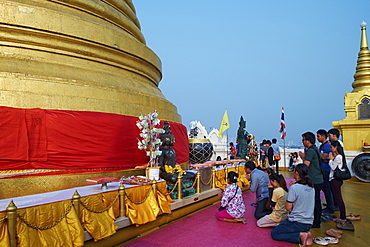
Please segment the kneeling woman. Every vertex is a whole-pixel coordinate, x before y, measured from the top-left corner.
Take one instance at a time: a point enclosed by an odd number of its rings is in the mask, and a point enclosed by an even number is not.
[[[228,173],[228,186],[223,193],[221,201],[221,207],[224,207],[224,209],[217,212],[215,216],[218,220],[228,222],[236,222],[247,223],[244,217],[245,211],[245,205],[242,196],[242,191],[240,187],[236,184],[238,176],[239,175],[235,172],[232,171]]]
[[[271,231],[271,235],[274,240],[282,241],[286,241],[294,243],[299,243],[300,247],[312,245],[313,242],[312,235],[309,231],[313,223],[314,215],[315,192],[314,190],[312,181],[308,177],[308,172],[309,168],[304,164],[298,164],[294,171],[294,176],[296,183],[291,186],[289,190],[285,207],[290,212],[287,219],[283,221]]]
[[[271,206],[274,208],[272,213],[261,218],[257,222],[257,227],[274,227],[287,218],[288,212],[285,207],[288,191],[285,180],[283,176],[277,173],[274,173],[269,176],[272,185],[274,189],[272,193]]]

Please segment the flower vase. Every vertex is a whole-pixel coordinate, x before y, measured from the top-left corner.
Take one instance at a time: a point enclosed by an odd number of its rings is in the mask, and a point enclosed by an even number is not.
[[[158,166],[148,166],[146,169],[146,177],[151,180],[159,180],[159,175],[160,169],[159,171],[160,167]]]

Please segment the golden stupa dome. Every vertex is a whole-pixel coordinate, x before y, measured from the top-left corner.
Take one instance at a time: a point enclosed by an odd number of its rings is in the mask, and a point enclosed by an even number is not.
[[[157,86],[162,78],[161,67],[161,61],[153,51],[147,47],[131,0],[112,0],[104,1],[76,0],[46,1],[42,0],[24,1],[8,1],[0,1],[1,16],[0,35],[0,105],[21,108],[34,108],[101,112],[137,116],[142,112],[158,111],[162,119],[181,122],[181,118],[175,106],[167,100]]]

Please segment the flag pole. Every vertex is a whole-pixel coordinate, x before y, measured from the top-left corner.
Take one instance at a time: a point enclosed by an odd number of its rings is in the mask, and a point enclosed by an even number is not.
[[[227,136],[226,145],[226,157],[228,160],[228,142],[229,144],[228,139],[228,128],[226,131],[226,138]]]
[[[226,146],[225,144],[226,152],[226,159],[228,159],[228,128],[230,127],[229,122],[227,111],[227,109],[226,109],[223,116],[220,127],[219,136],[219,137],[223,138],[225,137],[221,134],[225,131],[226,131]]]
[[[285,138],[283,139],[284,151],[284,168],[286,168],[286,149],[285,142]]]
[[[227,127],[226,132],[227,137],[226,140],[226,157],[228,160],[228,154],[227,156],[228,152],[228,147],[229,143],[228,138],[228,129]],[[230,127],[229,123],[229,119],[228,121],[228,126],[229,128]],[[225,111],[227,112],[227,107]]]
[[[279,138],[283,139],[284,155],[284,168],[286,168],[286,149],[285,142],[286,132],[285,128],[286,129],[284,113],[284,107],[282,107],[281,119],[280,124],[280,128],[279,132],[281,133],[281,137]]]

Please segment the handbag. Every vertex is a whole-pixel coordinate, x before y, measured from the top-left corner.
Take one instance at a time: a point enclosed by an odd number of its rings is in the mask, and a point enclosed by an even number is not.
[[[281,159],[280,155],[274,155],[274,160],[281,160]]]
[[[347,180],[351,178],[352,177],[350,172],[347,166],[346,165],[342,168],[346,169],[343,171],[337,166],[337,167],[334,171],[334,178],[338,180]]]
[[[228,203],[234,198],[238,190],[239,186],[238,186],[236,190],[234,195],[233,196],[233,197],[228,200]],[[222,207],[224,206],[220,206],[218,210],[219,211],[225,210],[227,205],[226,206]]]

